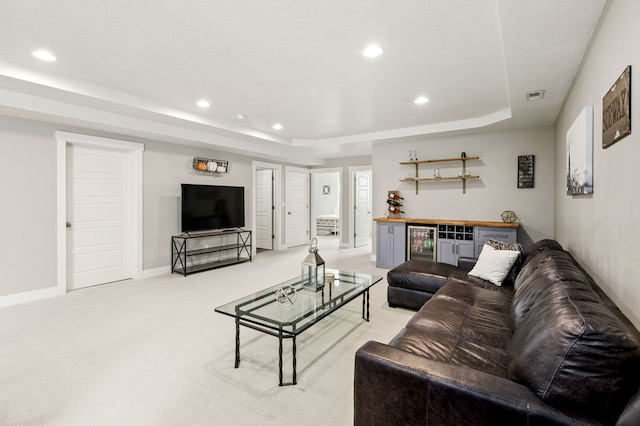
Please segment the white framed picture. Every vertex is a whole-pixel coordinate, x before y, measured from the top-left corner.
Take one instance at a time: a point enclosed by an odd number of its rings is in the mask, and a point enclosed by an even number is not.
[[[593,194],[593,106],[588,104],[580,113],[569,129],[566,134],[567,166],[567,195]]]

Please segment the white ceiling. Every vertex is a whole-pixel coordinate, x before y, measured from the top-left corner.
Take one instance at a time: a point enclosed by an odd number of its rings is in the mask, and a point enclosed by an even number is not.
[[[1,0],[0,5],[0,113],[131,136],[195,145],[306,164],[320,164],[327,158],[370,154],[372,143],[478,128],[517,128],[553,125],[607,0],[189,0],[160,2],[153,0]],[[386,50],[378,59],[362,57],[362,49],[375,42]],[[30,55],[36,49],[48,49],[57,56],[58,62],[43,62]],[[526,102],[527,91],[546,90],[542,101]],[[429,97],[429,103],[419,106],[412,102],[419,94]],[[212,105],[205,111],[194,104],[206,98]],[[285,127],[277,132],[270,127],[278,121]]]

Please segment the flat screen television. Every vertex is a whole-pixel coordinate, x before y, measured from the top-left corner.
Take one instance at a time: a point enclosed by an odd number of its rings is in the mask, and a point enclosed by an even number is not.
[[[185,184],[181,184],[181,232],[187,232],[213,230],[244,227],[245,223],[244,198],[244,187]]]

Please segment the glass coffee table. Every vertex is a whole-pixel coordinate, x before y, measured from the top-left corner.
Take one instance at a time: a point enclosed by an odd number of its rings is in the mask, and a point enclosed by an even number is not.
[[[297,384],[296,367],[296,336],[309,328],[353,300],[362,295],[362,318],[369,322],[369,288],[383,279],[379,276],[336,270],[326,269],[327,274],[332,273],[335,277],[333,284],[326,284],[322,290],[316,291],[303,288],[300,277],[294,278],[238,300],[215,308],[215,311],[235,318],[236,337],[235,344],[235,369],[240,365],[240,325],[244,326],[279,338],[279,385],[283,387],[283,339],[292,338],[293,373],[292,384]]]

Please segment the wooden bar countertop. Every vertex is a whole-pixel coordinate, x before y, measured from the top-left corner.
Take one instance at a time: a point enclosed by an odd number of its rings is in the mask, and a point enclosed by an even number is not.
[[[433,224],[437,225],[440,224],[464,226],[498,227],[505,228],[519,228],[519,223],[494,222],[488,221],[455,220],[435,219],[413,218],[392,218],[382,217],[373,219],[377,222],[390,222],[399,223],[422,224]]]

